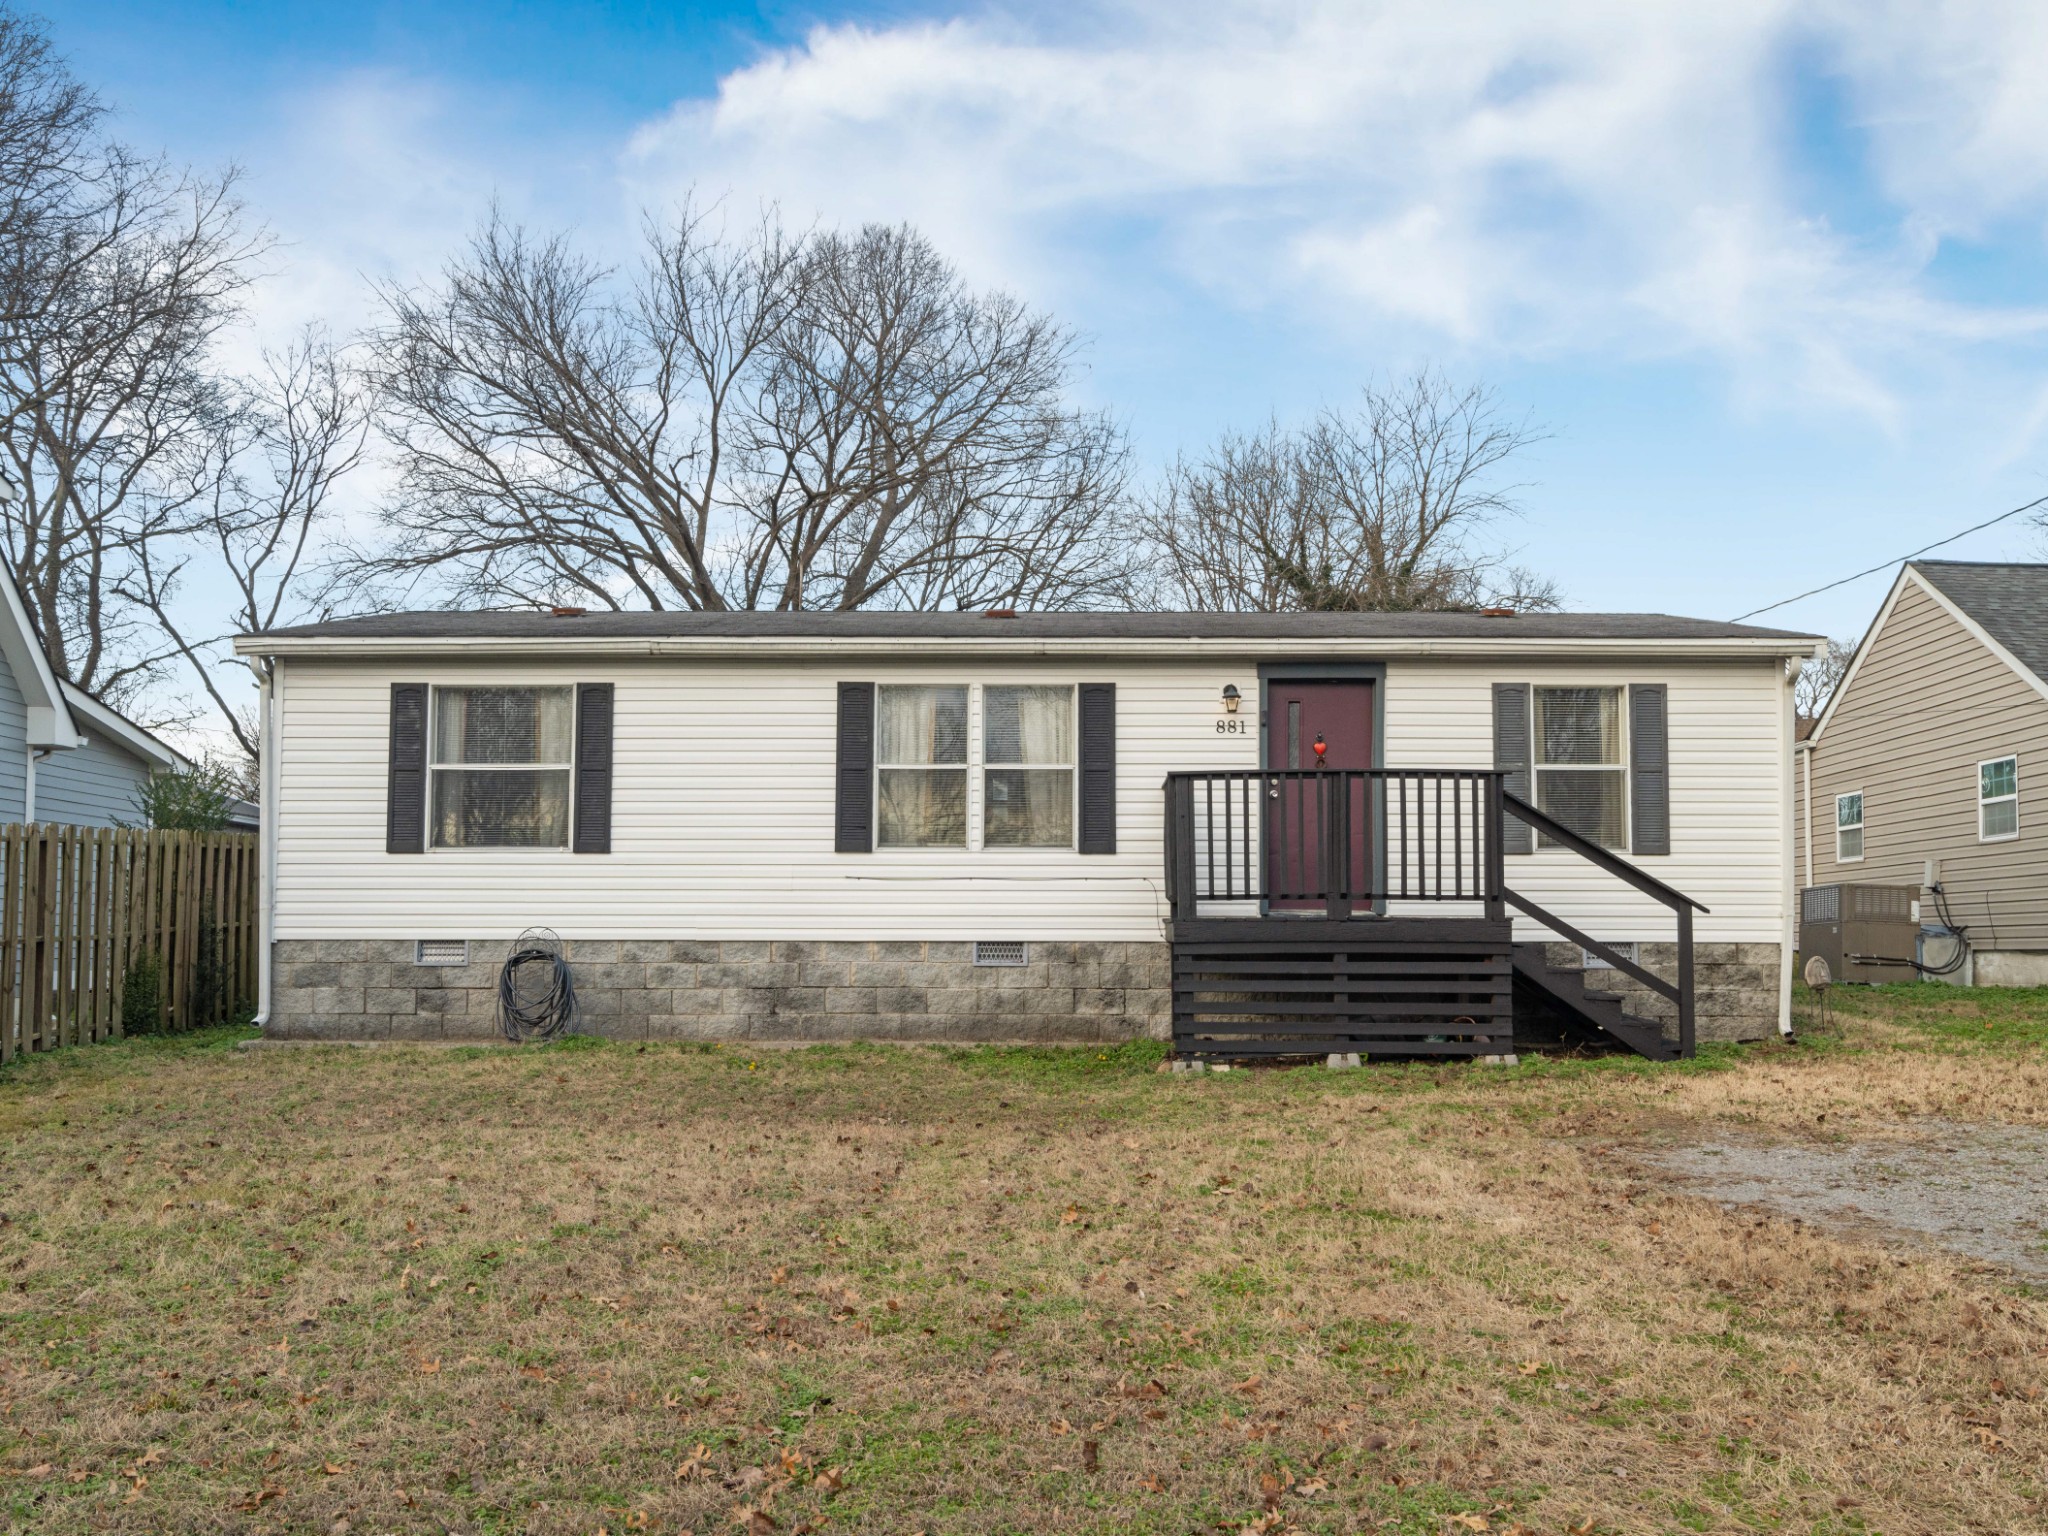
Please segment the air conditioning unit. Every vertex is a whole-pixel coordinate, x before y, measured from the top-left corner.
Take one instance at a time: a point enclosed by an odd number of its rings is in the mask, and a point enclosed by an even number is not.
[[[1798,948],[1802,963],[1816,956],[1826,960],[1833,982],[1879,983],[1912,980],[1917,974],[1914,967],[1920,927],[1915,909],[1919,893],[1917,886],[1836,884],[1802,889]]]

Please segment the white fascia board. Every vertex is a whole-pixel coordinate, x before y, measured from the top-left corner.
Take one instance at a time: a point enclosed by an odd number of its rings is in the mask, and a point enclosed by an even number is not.
[[[1045,639],[730,637],[636,639],[500,638],[290,638],[247,636],[235,640],[237,655],[335,659],[400,658],[423,662],[440,658],[697,657],[725,659],[972,656],[1033,657],[1077,656],[1169,661],[1197,657],[1298,660],[1304,657],[1381,659],[1581,657],[1728,660],[1817,656],[1817,642],[1784,638],[1688,640],[1549,638],[1535,640],[1453,639]]]
[[[158,770],[183,772],[191,769],[191,762],[152,734],[72,684],[62,683],[62,692],[75,718],[114,741]]]
[[[26,705],[27,744],[32,748],[73,749],[81,742],[57,679],[31,624],[17,586],[4,572],[0,572],[0,650],[15,678]]]

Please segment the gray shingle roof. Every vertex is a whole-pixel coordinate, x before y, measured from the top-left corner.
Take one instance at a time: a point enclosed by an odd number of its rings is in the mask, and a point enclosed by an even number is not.
[[[1911,567],[1978,624],[2038,678],[2048,683],[2048,564],[1913,561]]]
[[[1002,637],[1028,640],[1292,640],[1561,639],[1648,640],[1813,639],[1803,633],[1658,614],[1533,613],[1498,619],[1475,613],[1200,613],[1098,612],[1025,613],[1001,620],[976,612],[592,612],[574,618],[535,611],[433,611],[386,614],[282,628],[267,638],[291,640],[417,640],[427,645],[442,639],[679,639],[952,640]]]

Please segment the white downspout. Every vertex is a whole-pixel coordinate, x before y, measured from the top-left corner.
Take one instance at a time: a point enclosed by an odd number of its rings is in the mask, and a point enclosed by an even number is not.
[[[1804,885],[1810,888],[1814,882],[1814,845],[1812,775],[1814,751],[1810,738],[1808,742],[1800,744],[1803,773]]]
[[[35,817],[36,783],[36,764],[42,754],[39,749],[29,745],[26,750],[25,783],[23,817],[24,823],[33,824]]]
[[[1792,1039],[1792,1011],[1793,956],[1797,938],[1797,889],[1798,851],[1794,822],[1796,735],[1796,684],[1803,668],[1801,657],[1792,657],[1785,662],[1781,717],[1782,767],[1781,812],[1785,851],[1791,854],[1782,867],[1781,894],[1783,919],[1779,989],[1780,1008],[1778,1026],[1782,1038]]]
[[[267,1028],[271,1018],[273,987],[272,958],[277,857],[278,789],[277,665],[274,661],[259,685],[259,884],[257,917],[258,963],[258,1010],[254,1023],[259,1028]]]

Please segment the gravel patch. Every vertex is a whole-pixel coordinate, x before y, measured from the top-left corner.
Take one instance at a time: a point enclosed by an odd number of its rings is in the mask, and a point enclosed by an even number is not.
[[[1644,1162],[1681,1180],[1687,1192],[1734,1205],[1758,1206],[1882,1242],[1931,1245],[2010,1269],[2032,1280],[2048,1281],[2048,1128],[1935,1121],[1920,1128],[1915,1139],[1816,1144],[1728,1138],[1634,1149]]]

